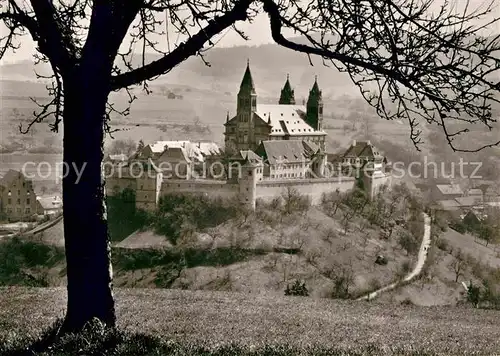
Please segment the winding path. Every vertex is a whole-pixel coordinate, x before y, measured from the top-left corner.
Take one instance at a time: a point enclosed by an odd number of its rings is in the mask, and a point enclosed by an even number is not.
[[[431,222],[430,218],[427,214],[423,213],[424,217],[424,234],[420,248],[418,256],[417,262],[413,270],[405,277],[400,281],[392,283],[359,298],[356,300],[371,300],[375,298],[382,293],[391,290],[395,288],[402,283],[410,281],[420,274],[425,264],[427,257],[427,251],[430,245],[431,241]]]

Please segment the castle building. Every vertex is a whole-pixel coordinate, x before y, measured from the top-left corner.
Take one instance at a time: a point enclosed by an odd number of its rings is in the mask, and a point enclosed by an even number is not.
[[[294,92],[288,76],[280,94],[278,105],[260,105],[248,62],[238,93],[236,115],[232,118],[227,115],[225,126],[225,150],[220,150],[215,143],[192,143],[188,141],[159,141],[144,147],[124,165],[121,159],[116,160],[117,169],[107,177],[107,195],[114,195],[127,188],[135,190],[137,209],[154,210],[161,198],[171,194],[196,194],[229,198],[237,197],[242,203],[254,209],[258,200],[271,200],[282,194],[284,190],[292,188],[311,199],[312,204],[319,204],[324,193],[336,191],[346,192],[352,189],[361,181],[353,172],[362,168],[367,171],[362,178],[363,187],[371,197],[391,182],[391,175],[385,168],[385,157],[369,142],[354,142],[349,148],[329,158],[325,152],[326,133],[323,129],[323,103],[322,94],[316,78],[310,91],[306,105],[297,105]],[[148,167],[148,174],[137,175],[138,163]],[[173,172],[164,167],[175,168]]]
[[[26,178],[23,173],[10,169],[0,180],[0,220],[6,219],[12,221],[17,221],[26,219],[31,217],[37,213],[37,202],[36,195],[34,191],[32,181]]]
[[[252,76],[249,63],[247,65],[237,97],[237,108],[236,115],[232,118],[227,115],[225,126],[225,146],[233,148],[238,151],[243,150],[256,150],[262,141],[283,140],[302,140],[312,142],[325,151],[325,140],[327,135],[323,128],[323,103],[322,94],[316,79],[309,93],[307,105],[296,105],[294,94],[288,76],[280,95],[279,104],[271,105],[258,104],[256,89]]]
[[[313,143],[307,141],[293,140],[289,141],[262,141],[255,152],[260,157],[262,157],[263,161],[264,170],[263,174],[265,178],[278,180],[291,179],[303,179],[317,177],[321,177],[323,174],[319,168],[325,166],[324,155],[319,147]]]

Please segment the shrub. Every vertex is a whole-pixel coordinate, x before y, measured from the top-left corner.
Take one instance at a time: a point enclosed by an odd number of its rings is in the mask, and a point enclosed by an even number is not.
[[[449,250],[449,246],[448,241],[442,238],[440,238],[436,240],[436,244],[437,248],[438,248],[443,251],[448,252]]]
[[[288,296],[308,296],[309,292],[305,284],[305,282],[302,283],[298,280],[296,280],[294,284],[290,285],[291,284],[287,284],[287,286],[285,290],[285,295]]]
[[[375,277],[373,277],[369,282],[369,287],[371,291],[374,291],[379,289],[383,286],[382,285],[380,281],[380,280]]]
[[[211,198],[199,195],[191,195],[171,194],[161,198],[159,204],[158,209],[152,217],[152,223],[157,233],[167,236],[174,245],[182,234],[187,232],[187,227],[191,230],[196,229],[200,230],[216,226],[223,223],[232,218],[236,218],[243,215],[244,211],[239,202],[235,200],[226,200],[219,198]]]

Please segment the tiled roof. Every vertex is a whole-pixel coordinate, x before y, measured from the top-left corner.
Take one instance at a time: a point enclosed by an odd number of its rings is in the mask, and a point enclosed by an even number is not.
[[[157,141],[153,144],[149,145],[153,153],[162,153],[168,145],[169,148],[170,147],[181,147],[189,143],[189,141]]]
[[[247,160],[251,162],[261,162],[262,160],[262,158],[252,151],[250,150],[243,150],[239,152],[243,160]]]
[[[11,182],[16,179],[20,176],[24,176],[23,175],[21,172],[10,169],[5,173],[5,174],[0,180],[0,185],[6,187],[10,186]]]
[[[44,210],[59,209],[62,207],[62,201],[60,197],[56,196],[44,196],[40,197],[37,197],[37,200],[40,204]]]
[[[274,140],[270,141],[263,141],[257,149],[256,151],[257,155],[264,157],[268,162],[269,164],[288,163],[299,163],[310,159],[313,155],[319,151],[319,147],[310,142],[299,140]]]
[[[474,188],[476,189],[472,189],[468,190],[467,194],[471,196],[471,195],[482,196],[483,194],[482,190],[480,189]]]
[[[455,198],[459,205],[463,207],[469,207],[481,204],[483,201],[482,197],[474,196],[470,196],[466,197],[463,197]]]
[[[342,155],[337,153],[328,153],[327,156],[327,161],[330,163],[337,163],[341,161],[341,159]]]
[[[128,160],[128,156],[124,154],[111,154],[109,155],[108,155],[107,159],[114,162],[119,161],[124,161]]]
[[[439,204],[440,204],[444,211],[445,210],[450,210],[448,211],[458,210],[460,207],[458,202],[454,200],[442,200],[437,202]]]
[[[212,155],[216,155],[221,153],[221,149],[216,143],[212,142],[201,142],[179,141],[158,141],[153,144],[149,146],[152,152],[159,154],[163,153],[166,149],[181,149],[185,150],[185,154],[192,160],[199,161],[201,162],[204,161],[206,156]]]
[[[301,105],[278,105],[258,104],[255,114],[262,120],[268,124],[270,117],[271,121],[271,135],[274,136],[294,135],[298,136],[303,135],[326,135],[325,131],[317,131],[305,122],[306,114],[306,107]]]
[[[378,149],[373,146],[370,141],[354,141],[344,154],[343,157],[369,157],[378,158],[382,157]]]
[[[168,149],[164,151],[160,157],[160,161],[163,159],[167,159],[168,162],[167,158],[180,160],[183,161],[188,162],[192,161],[190,160],[185,148],[181,147],[169,147]]]
[[[463,194],[463,192],[459,184],[442,184],[444,185],[439,184],[435,186],[442,194],[446,195],[450,195]]]

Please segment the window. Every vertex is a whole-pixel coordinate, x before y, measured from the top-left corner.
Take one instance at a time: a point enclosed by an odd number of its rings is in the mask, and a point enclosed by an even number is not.
[[[21,191],[19,189],[17,192],[18,196],[21,195]]]
[[[143,190],[144,189],[142,184],[141,186],[140,184],[140,189]]]
[[[250,173],[247,175],[252,176],[252,171],[247,172]]]
[[[12,202],[11,198],[8,198],[8,204],[12,204]]]
[[[26,208],[25,211],[26,214],[30,214],[30,208]]]
[[[17,208],[16,210],[18,214],[19,213],[20,215],[21,211],[21,208]]]
[[[17,204],[21,204],[21,201],[19,197],[17,200]]]
[[[26,200],[26,204],[29,205],[30,204],[30,200],[28,197]]]
[[[145,199],[148,199],[148,195],[145,195]]]
[[[8,208],[7,211],[7,213],[12,213],[12,208]]]

